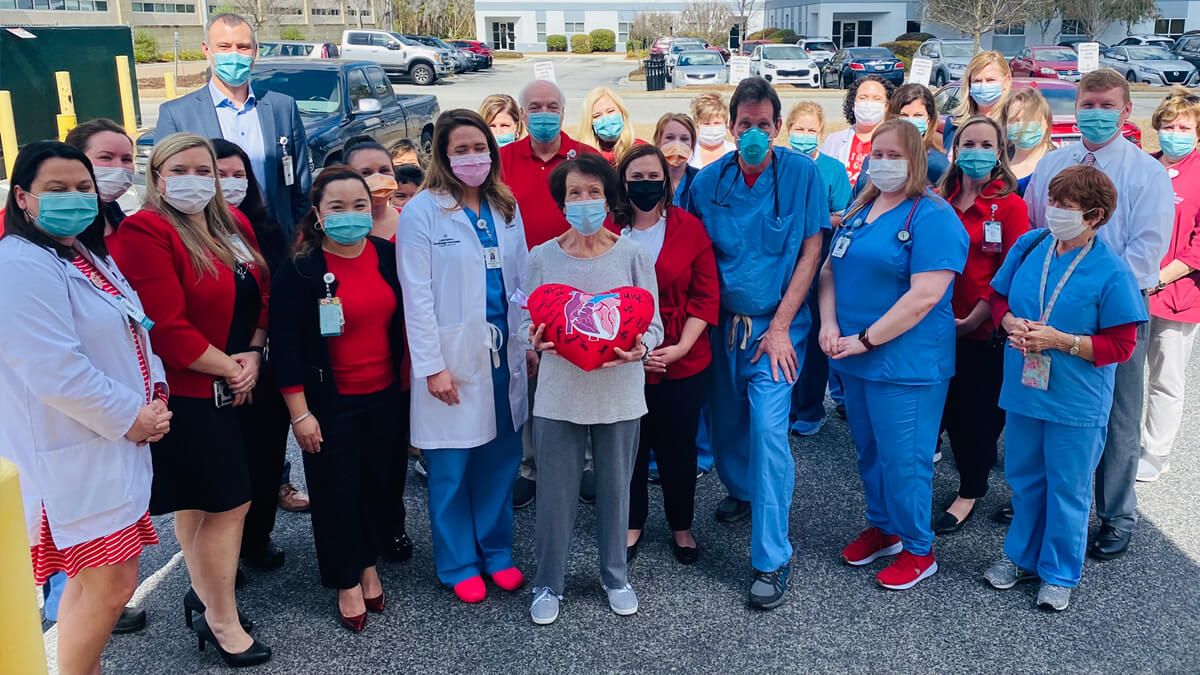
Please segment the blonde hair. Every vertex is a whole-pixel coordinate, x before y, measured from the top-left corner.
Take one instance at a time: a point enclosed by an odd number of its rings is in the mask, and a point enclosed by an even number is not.
[[[988,193],[986,198],[1000,198],[1017,191],[1017,180],[1010,167],[1006,150],[1005,133],[1003,127],[994,119],[980,114],[967,119],[956,132],[953,142],[954,154],[958,154],[965,131],[974,125],[988,125],[996,135],[996,148],[997,162],[988,176],[988,184],[998,180],[1002,180],[1003,186],[998,192]],[[964,170],[956,163],[952,163],[944,175],[938,190],[942,197],[948,199],[960,189]]]
[[[469,126],[478,129],[485,137],[491,162],[489,174],[482,184],[477,187],[481,199],[492,203],[497,207],[506,221],[512,221],[516,214],[517,203],[512,191],[500,180],[501,167],[498,144],[487,125],[479,114],[468,109],[454,109],[442,113],[434,125],[433,148],[430,165],[422,187],[430,192],[450,194],[456,204],[462,205],[466,191],[463,183],[452,171],[447,153],[450,133],[459,126]]]
[[[698,125],[704,125],[705,121],[714,118],[722,118],[728,123],[729,116],[726,105],[720,94],[708,92],[697,95],[691,102],[690,107],[691,116]]]
[[[612,100],[623,119],[623,128],[613,146],[614,158],[619,160],[620,156],[635,143],[635,138],[633,126],[629,111],[619,96],[613,91],[606,87],[597,87],[590,91],[583,101],[582,118],[579,133],[579,140],[588,145],[599,148],[602,142],[595,132],[593,126],[593,109],[596,103],[606,97]]]
[[[820,130],[819,135],[823,137],[825,129],[825,120],[822,107],[814,101],[805,100],[797,103],[791,108],[786,119],[785,130],[789,129],[801,116],[807,115],[811,115],[817,118]]]
[[[961,79],[960,94],[960,103],[951,114],[956,120],[963,120],[979,113],[978,106],[968,93],[972,79],[987,67],[993,65],[1000,69],[1003,76],[1011,78],[1011,69],[1007,60],[1002,54],[996,51],[982,51],[974,56],[968,64]],[[1002,90],[1001,97],[997,100],[988,116],[994,119],[998,119],[1011,91],[1011,81]]]
[[[1152,116],[1152,126],[1157,132],[1163,124],[1169,123],[1182,116],[1191,116],[1200,125],[1200,97],[1184,87],[1176,84],[1171,91],[1157,107]]]
[[[520,108],[515,100],[507,94],[493,94],[486,97],[480,105],[479,113],[489,127],[496,115],[506,113],[515,121],[515,139],[519,140],[526,135],[525,123]]]
[[[1028,88],[1013,91],[1003,106],[1000,123],[1005,132],[1003,143],[1007,144],[1007,129],[1011,124],[1034,121],[1042,121],[1045,125],[1045,132],[1039,146],[1043,147],[1047,152],[1055,149],[1051,134],[1053,127],[1053,115],[1049,104],[1042,93],[1037,88]],[[1020,104],[1020,113],[1014,115],[1012,109],[1016,104]]]
[[[687,129],[692,138],[693,147],[698,142],[697,129],[695,122],[687,115],[679,113],[665,113],[657,122],[653,137],[654,145],[658,147],[661,143],[661,138],[667,124],[674,122],[679,123]]]
[[[238,259],[233,239],[241,236],[238,226],[223,195],[217,170],[216,153],[210,141],[199,135],[181,132],[157,141],[149,158],[148,178],[145,182],[145,204],[153,208],[174,227],[187,250],[193,267],[200,275],[217,273],[213,258],[231,269],[236,267]],[[182,213],[169,204],[157,187],[156,177],[168,178],[160,173],[162,165],[174,155],[195,148],[204,148],[208,154],[216,189],[214,196],[202,211],[206,227],[198,227],[187,214]],[[266,273],[265,262],[257,250],[245,242],[253,261]]]
[[[874,130],[872,137],[873,147],[879,138],[888,133],[897,133],[908,160],[908,177],[904,187],[905,197],[911,200],[926,193],[927,179],[927,167],[926,152],[923,139],[915,125],[901,118],[894,118],[883,122]],[[843,218],[845,222],[853,215],[869,205],[882,191],[870,181]]]

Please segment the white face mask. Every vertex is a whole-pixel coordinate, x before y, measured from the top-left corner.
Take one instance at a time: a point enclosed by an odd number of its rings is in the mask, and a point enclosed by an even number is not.
[[[1083,222],[1083,212],[1075,210],[1061,208],[1047,205],[1045,214],[1048,228],[1057,241],[1066,241],[1076,238],[1086,231],[1087,227]]]
[[[189,215],[193,215],[202,212],[216,194],[216,186],[215,179],[211,176],[189,175],[164,177],[165,189],[163,196],[166,202],[179,211]]]
[[[248,187],[248,178],[242,178],[230,177],[221,180],[222,192],[227,203],[235,207],[239,206],[244,200],[246,196]]]
[[[908,159],[899,159],[871,158],[867,172],[870,181],[884,193],[891,193],[902,189],[907,181],[908,177]]]
[[[871,125],[876,124],[883,120],[885,113],[885,107],[884,103],[876,101],[859,101],[854,104],[854,114],[856,121]]]
[[[700,126],[698,132],[698,137],[701,144],[706,147],[714,147],[722,144],[726,137],[726,130],[725,125],[712,125]]]
[[[132,185],[134,170],[121,167],[103,166],[94,167],[97,184],[97,191],[103,202],[111,202],[115,201],[127,192]]]

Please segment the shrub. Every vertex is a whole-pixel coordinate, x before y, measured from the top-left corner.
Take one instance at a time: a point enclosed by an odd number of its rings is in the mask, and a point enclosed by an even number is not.
[[[493,58],[498,60],[501,59],[517,59],[524,58],[524,54],[522,52],[503,50],[495,50],[493,53]]]
[[[787,38],[795,36],[795,32],[790,29],[774,29],[770,36],[770,39],[783,42]]]
[[[894,41],[880,44],[879,46],[886,48],[893,52],[898,57],[906,57],[910,59],[921,45],[922,41]]]
[[[899,36],[894,40],[897,42],[913,41],[922,42],[935,38],[935,36],[929,33],[923,32],[909,32]]]
[[[795,35],[794,30],[768,27],[750,34],[746,39],[753,40],[769,40],[777,42],[782,42],[787,38]]]
[[[577,34],[570,37],[570,44],[571,52],[577,54],[589,54],[593,51],[591,38],[585,34]]]
[[[782,39],[782,42],[786,44],[791,44],[793,45],[806,38],[796,35],[791,35],[793,36],[788,36]]]
[[[306,40],[303,32],[299,27],[293,26],[289,26],[281,29],[280,32],[280,40]]]
[[[546,47],[548,51],[555,52],[562,52],[566,51],[568,42],[566,36],[562,35],[548,35],[546,38]]]
[[[609,52],[614,51],[616,42],[616,35],[612,30],[606,29],[597,29],[590,32],[590,39],[592,50],[598,52]]]
[[[157,61],[159,57],[159,48],[157,40],[148,32],[143,30],[139,30],[134,33],[133,47],[134,59],[136,63],[149,63]]]

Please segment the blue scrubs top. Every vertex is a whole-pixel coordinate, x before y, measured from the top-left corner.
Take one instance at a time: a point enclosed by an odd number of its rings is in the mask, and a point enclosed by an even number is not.
[[[928,184],[936,189],[942,178],[949,169],[949,161],[946,155],[934,149],[928,149],[926,160],[926,175]],[[852,196],[857,197],[865,188],[869,181],[861,179],[854,184]],[[860,175],[865,177],[869,168],[870,157],[866,157],[863,162]]]
[[[1025,191],[1032,177],[1032,173],[1030,175],[1017,179],[1017,191],[1018,195],[1024,197]]]
[[[499,267],[486,270],[487,320],[498,327],[503,335],[508,336],[507,313],[507,301],[504,285],[502,269]],[[481,244],[485,249],[489,247],[498,247],[495,222],[489,204],[483,199],[481,205],[481,213],[477,214],[467,206],[463,207],[464,212],[475,226],[474,230],[479,238]],[[477,227],[480,220],[484,222],[485,228]]]
[[[766,316],[774,313],[788,286],[805,239],[817,233],[829,217],[825,186],[815,162],[807,155],[775,146],[771,163],[749,188],[737,162],[737,153],[732,152],[703,168],[694,180],[690,189],[691,212],[702,220],[713,243],[718,272],[722,311],[754,317]],[[808,321],[808,312],[802,307],[795,319]]]
[[[898,239],[913,206],[913,200],[906,200],[874,220],[852,231],[850,244],[841,258],[830,256],[834,279],[838,322],[842,336],[857,335],[885,314],[910,288],[911,274],[943,270],[961,273],[967,258],[969,238],[951,205],[927,191],[913,213],[907,243]],[[874,351],[829,362],[835,370],[867,380],[909,385],[925,385],[945,381],[954,374],[956,335],[951,299],[954,287],[952,282],[940,300],[920,322],[898,337],[880,345]],[[853,226],[865,221],[869,206],[856,213],[835,232],[832,247]]]
[[[1116,363],[1098,367],[1082,358],[1057,350],[1045,351],[1051,361],[1049,385],[1045,391],[1021,385],[1024,357],[1016,348],[1006,348],[1002,389],[999,404],[1003,409],[1033,418],[1070,426],[1093,427],[1106,425],[1112,401]],[[1129,267],[1098,238],[1065,285],[1047,321],[1050,326],[1072,335],[1096,335],[1103,329],[1130,323],[1140,323],[1148,320],[1145,303]],[[1019,258],[1042,232],[1035,229],[1017,239],[990,285],[1007,298],[1012,312],[1018,318],[1040,319],[1039,286],[1046,253],[1055,241],[1052,236],[1045,237],[1022,264]],[[1046,296],[1047,302],[1063,273],[1078,253],[1074,250],[1062,256],[1054,254],[1047,277]]]
[[[674,205],[685,210],[690,210],[690,189],[695,176],[699,173],[699,169],[688,165],[683,179],[676,188],[674,195]]]
[[[829,213],[841,213],[848,207],[852,197],[852,191],[845,166],[837,159],[823,153],[819,153],[815,159],[818,169],[825,184],[829,203]],[[826,230],[831,227],[831,223],[827,219],[822,225]]]

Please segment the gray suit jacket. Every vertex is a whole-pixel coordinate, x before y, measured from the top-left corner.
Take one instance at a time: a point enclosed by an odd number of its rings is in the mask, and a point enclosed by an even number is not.
[[[259,178],[266,189],[265,201],[268,211],[280,226],[288,243],[293,241],[297,224],[311,208],[309,197],[312,181],[309,155],[305,130],[297,107],[292,97],[275,92],[267,92],[259,97],[256,103],[261,126],[266,158],[267,175]],[[162,104],[154,134],[156,141],[181,131],[199,134],[207,138],[219,138],[223,136],[209,89],[207,85],[194,92]],[[291,186],[285,185],[280,138],[287,138],[287,153],[292,156],[295,180]]]

